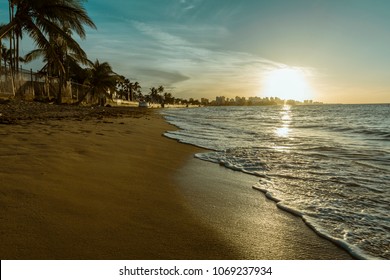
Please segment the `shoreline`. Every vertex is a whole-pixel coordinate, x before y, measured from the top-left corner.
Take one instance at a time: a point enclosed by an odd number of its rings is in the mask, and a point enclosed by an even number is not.
[[[178,170],[176,178],[181,190],[186,198],[188,206],[196,216],[200,217],[204,224],[212,228],[217,232],[238,251],[242,259],[306,260],[331,260],[354,259],[346,250],[327,239],[323,238],[305,224],[302,218],[278,208],[275,202],[269,199],[262,193],[252,189],[252,185],[257,181],[257,177],[228,169],[222,166],[195,158],[188,160],[187,164]]]
[[[315,250],[325,248],[329,259],[349,258],[339,252],[337,247],[319,245],[314,241],[312,251],[302,245],[299,240],[290,239],[283,243],[284,237],[280,236],[278,227],[259,229],[261,234],[276,238],[265,240],[270,244],[291,244],[293,248],[280,247],[277,254],[269,253],[266,244],[237,235],[243,227],[233,227],[233,231],[223,232],[224,227],[216,228],[214,224],[222,222],[212,213],[205,217],[194,211],[197,198],[186,191],[195,183],[203,197],[209,194],[203,187],[214,185],[218,192],[224,191],[217,177],[206,177],[207,172],[220,167],[215,165],[202,169],[205,165],[200,160],[193,158],[194,154],[204,150],[190,145],[186,145],[163,136],[164,131],[176,129],[155,112],[146,110],[137,110],[136,114],[126,111],[117,117],[108,113],[98,114],[85,118],[75,115],[57,118],[55,112],[48,118],[46,112],[38,118],[17,120],[16,124],[1,124],[0,157],[0,180],[1,184],[0,199],[1,214],[0,237],[2,241],[0,248],[0,259],[246,259],[250,258],[279,259],[317,259],[319,252]],[[264,221],[270,221],[268,213],[286,217],[279,209],[268,210],[262,214]],[[296,227],[295,232],[308,231],[317,236],[303,224]],[[190,171],[180,183],[177,179],[184,170]],[[257,245],[257,253],[246,253]],[[253,228],[246,228],[245,234],[252,234]],[[259,205],[267,205],[276,208],[274,204],[266,202]],[[300,258],[297,252],[305,252]],[[225,178],[236,178],[236,174]],[[225,170],[220,174],[226,175]]]

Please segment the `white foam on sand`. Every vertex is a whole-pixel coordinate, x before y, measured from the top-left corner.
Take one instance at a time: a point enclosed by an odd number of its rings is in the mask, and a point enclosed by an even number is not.
[[[255,193],[251,186],[258,182],[258,177],[231,170],[213,163],[193,158],[177,172],[176,179],[189,209],[208,226],[217,232],[235,249],[242,253],[242,258],[255,259],[347,259],[351,258],[349,254],[331,242],[320,237],[305,224],[300,217],[294,216],[277,208],[274,202],[264,196]]]

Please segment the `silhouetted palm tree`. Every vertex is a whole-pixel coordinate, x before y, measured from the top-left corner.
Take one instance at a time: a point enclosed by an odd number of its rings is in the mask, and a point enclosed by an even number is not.
[[[9,34],[7,34],[2,38],[0,39],[1,51],[0,49],[1,58],[4,63],[4,70],[5,74],[8,74],[7,65],[11,66],[12,53],[12,50],[6,46],[3,42],[3,39],[5,43],[6,42],[11,40],[12,41],[10,32]],[[0,29],[4,26],[6,25],[2,24],[0,25]]]
[[[89,77],[86,82],[90,87],[90,92],[93,97],[99,99],[99,105],[104,105],[104,101],[106,97],[112,99],[112,95],[115,90],[118,79],[121,77],[115,73],[107,62],[100,63],[97,59],[90,69],[88,69]]]
[[[46,49],[52,58],[56,60],[56,64],[60,66],[63,76],[65,72],[65,67],[61,62],[61,58],[56,55],[56,51],[49,39],[59,35],[66,43],[69,50],[80,56],[85,56],[84,52],[79,45],[71,36],[69,30],[73,31],[83,39],[86,35],[84,25],[96,28],[95,24],[91,20],[82,4],[83,1],[79,0],[12,0],[10,3],[10,22],[0,28],[0,39],[11,32],[16,38],[21,38],[23,32],[27,33],[33,40],[39,49]],[[15,50],[15,43],[10,42],[10,48]],[[15,53],[16,61],[18,60],[18,53]]]
[[[4,65],[4,72],[7,76],[8,73],[7,71],[7,64],[9,65],[11,57],[11,50],[7,49],[4,45],[2,46],[1,47],[1,60],[3,61]]]
[[[49,78],[55,77],[58,78],[59,86],[58,88],[59,90],[57,94],[57,101],[61,103],[62,92],[64,88],[66,83],[69,79],[71,75],[69,71],[72,65],[74,70],[74,66],[80,63],[84,65],[91,66],[93,63],[87,59],[86,54],[76,54],[68,50],[66,42],[59,34],[51,36],[50,40],[52,48],[52,52],[47,49],[37,49],[30,52],[24,57],[25,62],[30,62],[38,58],[43,58],[43,61],[45,64],[43,68]]]
[[[11,6],[17,9],[12,8],[15,12],[9,23],[3,26],[0,30],[0,39],[13,29],[19,36],[24,31],[34,40],[38,47],[44,48],[50,46],[47,35],[51,33],[59,34],[69,42],[69,47],[75,50],[80,50],[78,45],[62,27],[66,26],[71,30],[75,31],[81,38],[85,38],[85,34],[84,24],[96,29],[95,25],[88,15],[80,0],[11,0]]]
[[[164,97],[165,103],[172,104],[174,103],[174,99],[171,93],[167,92],[169,93],[164,93]]]
[[[150,92],[149,97],[150,95],[150,101],[154,103],[158,102],[158,91],[155,87],[151,87],[153,88],[150,88]]]
[[[131,83],[129,79],[124,77],[125,76],[120,76],[120,78],[117,82],[117,87],[119,96],[123,99],[124,97],[126,100],[133,101],[135,98],[135,94],[133,93],[138,93],[139,95],[140,86],[138,82]]]
[[[164,101],[164,97],[163,93],[164,91],[164,87],[161,85],[160,85],[157,90],[158,94],[157,97],[158,95],[158,103],[160,103],[163,107]]]
[[[139,99],[141,94],[142,97],[141,88],[141,87],[139,83],[140,82],[135,82],[133,86],[133,89],[136,94],[137,92],[136,96],[136,100],[137,98]]]
[[[133,95],[134,83],[133,83],[129,81],[129,89],[127,99],[128,101],[132,101],[133,99]]]
[[[125,78],[124,76],[120,76],[116,82],[117,83],[116,85],[117,93],[120,99],[123,99],[127,95],[128,89],[128,83],[130,82],[129,79]]]

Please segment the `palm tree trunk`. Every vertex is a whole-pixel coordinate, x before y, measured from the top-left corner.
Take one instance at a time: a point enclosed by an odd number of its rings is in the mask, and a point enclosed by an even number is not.
[[[16,42],[15,57],[16,66],[15,64],[16,68],[15,66],[16,70],[16,73],[19,73],[19,52],[20,42],[20,38],[17,34],[16,37]]]
[[[2,65],[1,67],[2,63],[3,53],[3,48],[2,41],[0,38],[0,76],[2,73]]]
[[[9,70],[11,78],[12,87],[12,91],[14,97],[16,94],[15,90],[14,69],[13,53],[12,46],[12,35],[10,38],[10,44],[9,61]]]
[[[13,26],[9,30],[11,33],[9,41],[10,39],[10,73],[11,77],[12,89],[13,96],[15,96],[15,90],[14,69],[14,65],[13,44],[14,35]],[[10,23],[12,23],[14,18],[14,10],[13,5],[11,0],[9,2],[9,11]]]

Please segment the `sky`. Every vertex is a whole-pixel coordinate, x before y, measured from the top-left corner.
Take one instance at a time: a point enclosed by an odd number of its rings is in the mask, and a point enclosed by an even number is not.
[[[87,29],[87,39],[80,42],[90,59],[109,62],[116,72],[140,83],[144,93],[148,93],[150,87],[162,85],[176,97],[213,99],[217,96],[236,97],[267,96],[276,93],[275,89],[291,92],[285,96],[299,99],[298,90],[306,90],[305,98],[330,103],[390,103],[390,1],[386,0],[144,0],[90,0],[84,4],[88,13],[97,26],[97,30]],[[1,0],[0,16],[1,22],[7,22],[4,10],[7,1]],[[27,39],[21,50],[28,53],[30,47]]]

